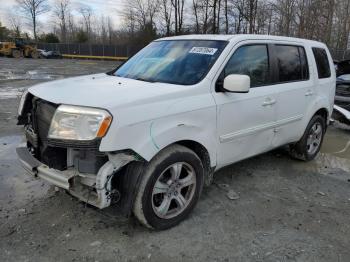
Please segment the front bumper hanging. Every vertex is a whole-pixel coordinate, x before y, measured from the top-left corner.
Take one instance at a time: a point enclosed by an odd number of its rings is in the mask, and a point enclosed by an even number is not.
[[[59,171],[51,168],[35,159],[33,155],[29,152],[28,148],[24,147],[15,148],[20,161],[25,170],[32,175],[39,177],[47,181],[52,184],[65,189],[68,190],[70,189],[70,181],[74,176],[74,172],[70,171]]]
[[[86,174],[83,174],[72,168],[64,171],[61,171],[51,168],[37,160],[29,151],[27,147],[18,147],[16,150],[20,162],[24,168],[29,174],[43,179],[56,186],[66,189],[74,196],[81,200],[101,209],[107,207],[111,204],[110,189],[111,191],[111,181],[110,176],[116,174],[118,170],[131,161],[136,160],[135,156],[122,153],[108,155],[109,159],[98,171],[97,175],[93,175],[93,179],[95,180],[89,188],[81,184],[75,182],[75,178],[79,177],[80,179],[88,177]],[[95,189],[94,193],[91,189]]]

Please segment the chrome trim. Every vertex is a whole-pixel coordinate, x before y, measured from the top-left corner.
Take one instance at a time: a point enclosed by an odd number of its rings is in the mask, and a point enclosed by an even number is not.
[[[243,137],[257,133],[261,132],[262,131],[274,128],[297,121],[301,120],[303,117],[303,115],[299,115],[291,117],[288,118],[273,122],[269,122],[269,123],[257,126],[250,128],[227,134],[223,135],[219,137],[220,141],[220,143],[226,143],[238,138]]]

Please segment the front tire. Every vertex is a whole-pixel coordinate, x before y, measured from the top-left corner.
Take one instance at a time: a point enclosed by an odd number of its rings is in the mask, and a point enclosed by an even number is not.
[[[314,159],[320,150],[322,144],[326,129],[326,120],[320,115],[315,115],[310,121],[307,127],[302,138],[295,144],[290,146],[290,150],[291,156],[297,159],[305,161],[310,161]]]
[[[198,201],[203,185],[204,168],[200,159],[192,150],[180,145],[174,145],[164,149],[146,166],[137,194],[134,204],[133,212],[140,222],[146,226],[153,229],[162,230],[175,226],[185,219],[193,209]]]
[[[20,50],[14,49],[13,51],[12,49],[12,54],[11,54],[13,58],[20,58],[22,56],[22,52]]]

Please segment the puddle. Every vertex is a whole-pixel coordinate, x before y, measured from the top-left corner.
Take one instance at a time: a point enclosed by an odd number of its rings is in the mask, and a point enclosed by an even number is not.
[[[333,155],[337,157],[344,158],[350,160],[350,130],[345,129],[337,127],[330,127],[327,132],[320,152]]]
[[[307,162],[296,162],[292,164],[294,168],[301,170],[306,171],[306,170],[321,174],[345,181],[347,181],[350,177],[350,128],[346,126],[333,125],[328,128],[323,144],[319,154],[313,161]]]
[[[0,81],[19,80],[50,80],[59,79],[63,77],[60,75],[49,74],[49,73],[42,71],[32,70],[26,71],[5,69],[1,69],[0,72]]]
[[[326,172],[328,173],[330,168],[331,169],[341,169],[347,172],[350,172],[350,159],[343,158],[335,156],[330,154],[320,153],[315,160],[315,164],[319,167],[318,168],[321,172],[322,173]]]
[[[8,136],[0,137],[0,159],[3,160],[9,160],[16,159],[17,157],[15,151],[16,147],[18,147],[18,145],[24,142],[24,137],[19,135],[15,136]]]
[[[25,89],[26,88],[22,88],[6,87],[0,87],[0,101],[1,99],[18,98],[18,99],[20,98],[22,94]]]

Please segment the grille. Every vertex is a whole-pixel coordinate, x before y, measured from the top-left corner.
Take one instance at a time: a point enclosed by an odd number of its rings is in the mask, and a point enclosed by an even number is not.
[[[53,118],[57,105],[37,98],[33,98],[32,103],[32,125],[34,130],[38,137],[38,144],[36,150],[36,157],[42,162],[50,167],[60,170],[66,169],[67,161],[67,149],[58,147],[54,148],[48,144],[48,134],[52,118]]]
[[[33,99],[35,100],[33,110],[33,119],[34,129],[43,143],[47,143],[47,139],[48,133],[50,126],[51,121],[55,112],[57,105],[47,102],[43,100],[39,100]]]

